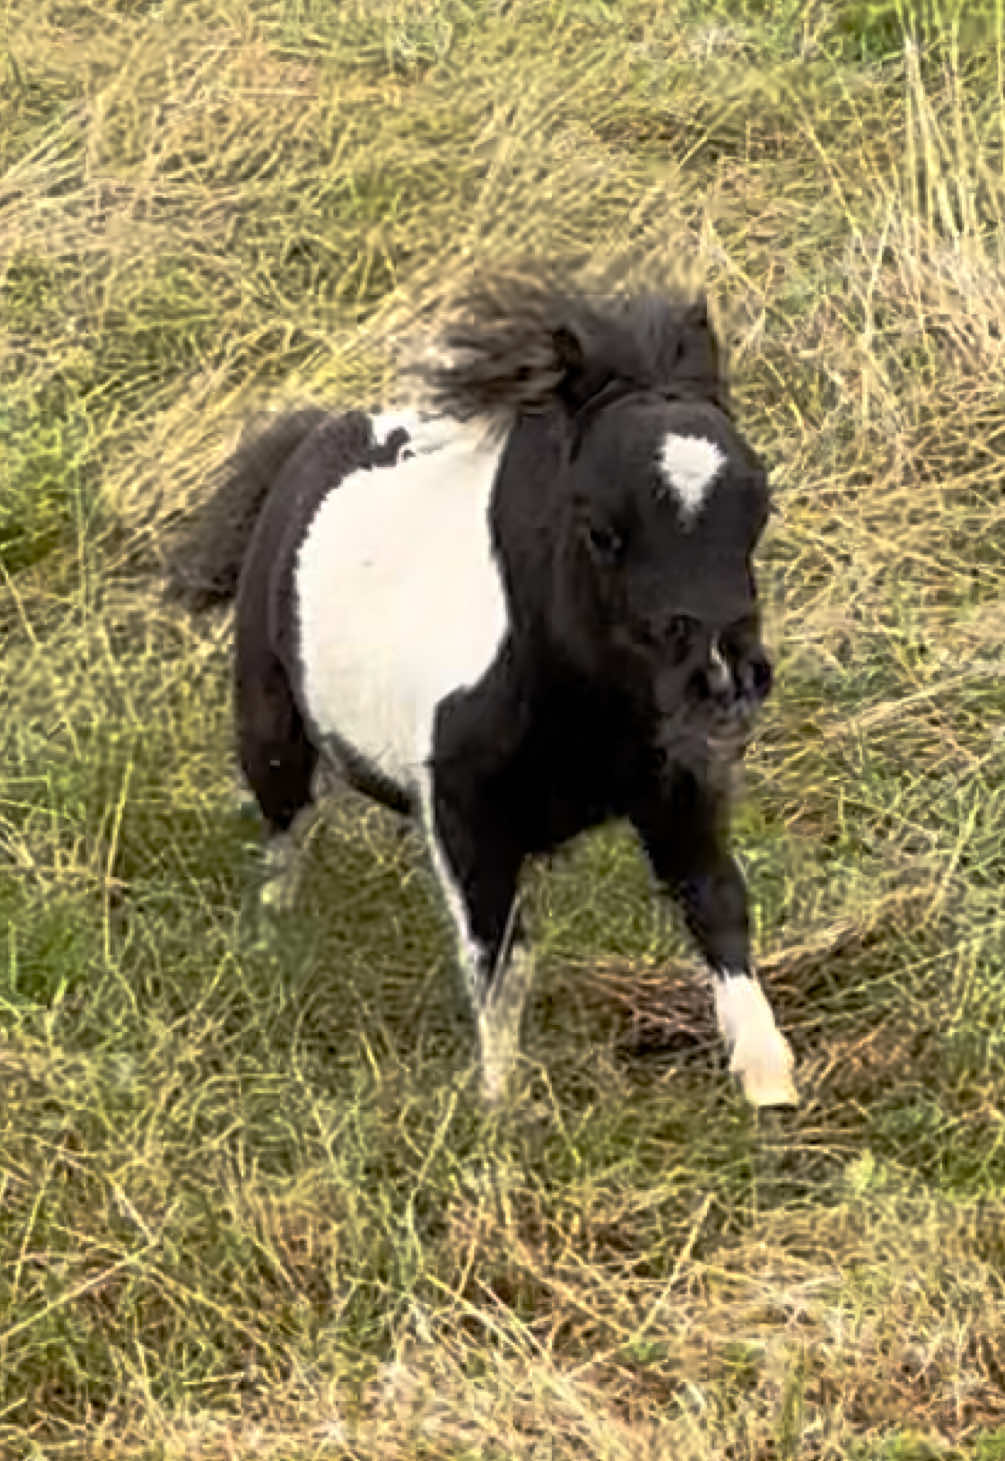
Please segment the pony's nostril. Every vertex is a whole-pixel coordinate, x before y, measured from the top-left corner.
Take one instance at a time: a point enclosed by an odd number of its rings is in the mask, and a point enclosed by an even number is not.
[[[736,674],[740,692],[746,698],[763,699],[768,693],[774,680],[770,661],[764,655],[754,654],[741,663]]]
[[[750,667],[750,675],[753,689],[756,694],[763,697],[769,692],[773,681],[773,673],[771,664],[766,656],[757,656],[752,661]]]

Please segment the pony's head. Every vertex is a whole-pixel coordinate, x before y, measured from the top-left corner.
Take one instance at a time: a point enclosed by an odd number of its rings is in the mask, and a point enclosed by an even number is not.
[[[769,511],[764,469],[718,405],[694,400],[669,401],[640,392],[627,395],[596,412],[568,469],[569,521],[558,568],[561,633],[593,677],[621,688],[657,726],[660,744],[683,759],[706,754],[731,758],[743,750],[757,709],[771,686],[771,667],[762,643],[752,556]]]
[[[676,759],[732,758],[742,752],[756,711],[771,686],[771,666],[761,641],[752,556],[770,508],[765,470],[731,418],[717,341],[703,300],[683,302],[652,295],[597,300],[520,276],[475,289],[445,341],[452,357],[425,371],[435,404],[461,419],[479,416],[511,431],[506,488],[528,497],[514,477],[541,472],[540,492],[549,496],[547,560],[528,548],[526,559],[547,581],[536,586],[552,647],[578,672],[605,690],[628,698],[651,724],[656,741]],[[558,442],[557,459],[516,446],[521,436],[541,442],[542,424],[533,425],[533,416],[545,417],[548,441]]]

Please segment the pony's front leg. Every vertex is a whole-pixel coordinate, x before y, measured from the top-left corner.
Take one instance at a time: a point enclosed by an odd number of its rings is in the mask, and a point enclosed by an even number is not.
[[[479,1042],[482,1094],[493,1104],[503,1098],[518,1055],[521,1016],[533,979],[533,959],[522,938],[516,906],[517,879],[523,856],[503,815],[469,768],[448,764],[431,770],[422,793],[423,815],[436,871],[456,928],[459,960],[476,1020]]]
[[[534,970],[534,954],[521,940],[504,951],[504,958],[498,962],[477,1012],[482,1091],[486,1101],[497,1103],[504,1095],[518,1056],[522,1013],[533,982]]]
[[[701,784],[689,773],[682,773],[671,789],[651,799],[633,819],[655,873],[681,904],[687,924],[711,970],[717,1024],[730,1055],[730,1069],[739,1079],[747,1099],[755,1106],[795,1105],[798,1099],[793,1076],[794,1058],[789,1044],[779,1030],[766,996],[751,969],[746,887],[743,875],[725,844],[726,807],[713,787]]]

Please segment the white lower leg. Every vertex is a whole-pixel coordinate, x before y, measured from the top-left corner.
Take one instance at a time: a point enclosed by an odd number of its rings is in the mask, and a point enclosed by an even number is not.
[[[267,913],[285,913],[291,909],[295,901],[301,865],[301,851],[316,823],[319,815],[317,808],[311,804],[298,813],[291,827],[284,832],[272,834],[263,851],[264,877],[259,890],[260,905]]]
[[[513,952],[508,963],[497,972],[495,979],[477,1008],[477,1019],[480,1050],[482,1092],[487,1102],[496,1103],[503,1097],[518,1055],[521,1017],[533,981],[534,959],[531,951],[519,946]]]
[[[290,832],[273,834],[264,848],[262,857],[264,874],[259,890],[259,899],[262,909],[270,913],[280,913],[288,911],[294,900],[296,888],[296,846]]]
[[[742,971],[720,970],[713,975],[713,982],[716,1016],[720,1032],[731,1053],[730,1070],[739,1077],[747,1099],[756,1106],[795,1105],[798,1100],[793,1074],[794,1059],[790,1046],[778,1029],[769,1004],[759,983]]]

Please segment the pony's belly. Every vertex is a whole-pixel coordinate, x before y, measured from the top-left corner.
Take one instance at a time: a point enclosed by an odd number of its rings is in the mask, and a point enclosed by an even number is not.
[[[389,467],[354,474],[323,501],[304,538],[294,571],[305,709],[319,734],[338,737],[386,777],[403,788],[414,788],[430,755],[434,717],[440,701],[458,687],[475,685],[493,661],[506,629],[505,600],[489,537],[488,504],[495,475],[497,450],[450,445]]]

